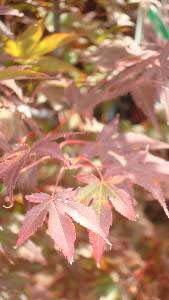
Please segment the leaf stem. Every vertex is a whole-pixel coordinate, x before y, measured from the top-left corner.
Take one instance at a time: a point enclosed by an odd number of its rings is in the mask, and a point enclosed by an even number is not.
[[[66,140],[60,143],[60,147],[61,149],[65,146],[71,144],[79,144],[83,145],[86,144],[86,141],[81,140],[69,139],[70,140]]]
[[[50,156],[45,156],[36,161],[27,166],[22,169],[21,168],[20,174],[21,174],[27,171],[31,168],[48,159],[50,159]]]
[[[52,199],[53,199],[56,193],[56,190],[60,181],[62,178],[65,170],[65,166],[62,166],[59,171],[59,172],[56,177],[56,181],[54,191],[52,193]]]
[[[92,162],[92,160],[91,162],[88,158],[81,156],[77,157],[80,159],[78,160],[81,160],[89,164],[92,168],[96,170],[99,176],[100,180],[103,180],[103,177],[100,171]]]

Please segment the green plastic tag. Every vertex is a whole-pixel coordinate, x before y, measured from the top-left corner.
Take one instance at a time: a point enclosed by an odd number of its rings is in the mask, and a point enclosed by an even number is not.
[[[167,27],[164,23],[160,16],[159,16],[157,8],[155,6],[151,6],[147,13],[147,15],[153,26],[156,33],[162,37],[163,39],[168,40],[169,40],[169,28],[167,28]]]

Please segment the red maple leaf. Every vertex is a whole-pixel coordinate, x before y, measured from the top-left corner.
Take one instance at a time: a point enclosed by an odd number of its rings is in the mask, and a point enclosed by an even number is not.
[[[169,172],[169,162],[163,159],[151,154],[147,150],[134,153],[136,154],[134,155],[131,153],[119,159],[116,165],[114,160],[112,160],[112,166],[110,160],[108,164],[109,168],[107,168],[105,172],[106,176],[111,176],[119,174],[124,177],[129,179],[132,184],[136,184],[142,187],[146,190],[150,192],[155,199],[157,199],[162,206],[167,216],[169,217],[169,212],[166,203],[163,189],[163,185],[168,184]],[[122,161],[122,165],[121,163],[120,161]]]
[[[144,150],[148,146],[150,150],[169,149],[169,144],[154,139],[147,136],[143,134],[131,132],[123,133],[118,133],[118,119],[114,119],[110,124],[104,126],[102,132],[97,136],[96,141],[92,142],[86,142],[86,146],[82,147],[81,154],[87,156],[88,158],[97,157],[97,156],[103,161],[109,159],[110,151],[118,155],[125,155],[129,153],[136,153],[141,150]]]
[[[48,221],[48,233],[54,241],[55,245],[55,248],[61,250],[64,255],[70,263],[73,261],[74,249],[74,244],[76,236],[74,226],[71,220],[72,219],[88,229],[91,230],[99,235],[105,240],[107,241],[105,232],[100,228],[95,212],[91,209],[93,208],[88,207],[83,204],[76,201],[76,192],[71,189],[66,189],[52,196],[44,193],[36,193],[25,197],[30,202],[38,204],[27,212],[23,225],[21,229],[17,243],[17,246],[21,245],[24,242],[42,225],[48,216],[47,223]]]
[[[88,185],[84,187],[79,188],[78,199],[83,203],[91,204],[90,205],[95,211],[98,217],[100,226],[108,237],[109,230],[112,223],[111,204],[115,210],[128,219],[132,221],[136,220],[136,214],[134,206],[135,202],[136,202],[131,193],[129,193],[128,186],[127,184],[122,187],[121,189],[120,184],[125,180],[125,176],[117,176],[103,177],[101,181],[95,176],[91,174],[84,174],[82,175],[78,175],[76,179]],[[90,239],[93,249],[93,253],[96,260],[99,265],[99,263],[102,255],[105,248],[105,241],[98,234],[94,233],[90,229],[89,234]]]
[[[49,134],[39,140],[33,144],[32,149],[31,147],[31,152],[36,154],[37,157],[49,156],[55,159],[59,160],[64,161],[64,157],[59,147],[59,144],[55,140],[62,136],[65,134],[60,135],[55,133],[49,133]]]
[[[20,171],[25,165],[29,155],[29,151],[27,147],[22,147],[17,151],[13,151],[12,153],[10,152],[7,156],[6,154],[0,162],[0,180],[1,178],[6,186],[7,190],[7,191],[9,195],[9,199],[12,204],[13,200],[13,191],[15,187],[20,175]]]
[[[5,141],[3,137],[0,136],[0,145],[4,150],[8,151],[2,158],[0,161],[0,179],[2,179],[7,188],[7,191],[9,195],[9,199],[12,204],[13,200],[13,191],[15,188],[18,181],[22,182],[22,180],[19,180],[22,176],[21,172],[23,168],[28,167],[28,172],[30,172],[29,167],[34,167],[33,162],[36,162],[37,159],[46,156],[62,161],[64,161],[64,155],[62,154],[58,144],[55,140],[61,135],[49,134],[34,143],[32,147],[29,147],[27,144],[19,146],[17,150],[12,150]]]
[[[11,148],[6,139],[3,133],[0,132],[0,149],[1,149],[5,152],[7,152],[11,150]]]

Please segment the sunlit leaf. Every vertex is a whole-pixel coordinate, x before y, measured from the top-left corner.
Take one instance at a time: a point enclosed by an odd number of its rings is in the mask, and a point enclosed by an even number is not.
[[[34,24],[30,26],[14,40],[7,40],[4,50],[9,54],[12,56],[19,57],[29,57],[32,55],[37,44],[40,40],[43,34],[44,28],[43,22],[42,21],[38,21],[40,22]]]
[[[112,217],[111,208],[109,200],[113,206],[115,210],[128,219],[135,222],[136,217],[136,213],[133,204],[134,200],[130,194],[125,190],[120,189],[117,184],[112,184],[113,178],[105,178],[101,181],[96,177],[91,174],[84,174],[76,177],[78,180],[88,184],[84,187],[79,188],[78,197],[79,201],[83,203],[88,203],[95,210],[100,226],[101,230],[102,229],[106,236],[108,236],[110,227],[112,223]],[[90,230],[89,232],[89,236],[93,249],[93,254],[98,264],[100,263],[100,260],[105,249],[105,241],[98,235]]]
[[[17,247],[23,243],[37,231],[38,227],[41,227],[45,220],[47,214],[49,215],[48,222],[48,233],[54,241],[55,245],[55,248],[61,250],[71,264],[73,260],[74,248],[74,244],[76,237],[75,229],[73,224],[71,218],[83,226],[101,236],[105,240],[107,241],[106,237],[104,233],[100,227],[93,209],[75,201],[76,192],[71,189],[66,189],[61,192],[56,194],[55,196],[51,196],[47,194],[41,193],[36,193],[26,197],[27,200],[31,202],[37,203],[37,205],[30,209],[27,213],[21,229],[17,243]]]
[[[41,40],[34,51],[34,55],[41,56],[43,55],[51,52],[57,48],[65,45],[69,42],[70,42],[77,38],[77,36],[73,33],[54,33]]]

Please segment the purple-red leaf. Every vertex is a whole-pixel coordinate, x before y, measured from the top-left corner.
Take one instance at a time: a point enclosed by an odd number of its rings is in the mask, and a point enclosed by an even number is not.
[[[19,178],[19,173],[24,166],[28,157],[28,150],[26,149],[23,150],[14,152],[15,153],[10,153],[1,160],[0,165],[0,179],[2,179],[7,188],[8,193],[9,195],[9,199],[12,204],[13,200],[13,191]]]
[[[100,235],[101,236],[108,242],[105,235],[104,231],[100,228],[98,220],[94,211],[91,207],[88,207],[83,204],[76,201],[67,201],[66,206],[64,203],[64,209],[66,213],[70,216],[78,223],[88,229]]]
[[[48,211],[47,212],[47,208],[48,202],[43,202],[34,207],[28,211],[25,217],[25,219],[19,234],[19,237],[16,245],[19,246],[23,243],[29,238],[37,231],[38,227],[40,227],[42,226]]]
[[[1,149],[5,152],[7,152],[11,150],[11,148],[6,139],[5,140],[5,136],[0,132],[0,149]]]
[[[110,200],[116,211],[117,211],[122,215],[128,219],[132,221],[135,221],[136,219],[136,213],[133,205],[133,201],[129,194],[124,190],[118,188],[114,186],[113,187],[111,190],[111,195],[109,196]]]
[[[73,262],[74,248],[74,244],[76,237],[75,228],[70,218],[67,216],[59,212],[57,207],[58,206],[53,203],[51,203],[49,211],[48,229],[48,233],[53,240],[54,240],[56,249],[58,250],[58,249],[62,251],[64,255],[68,260],[71,264]]]
[[[93,250],[93,255],[98,265],[99,265],[101,258],[105,249],[105,242],[103,238],[91,231],[89,231],[89,237]],[[100,211],[98,215],[99,216],[99,220],[100,226],[104,232],[106,236],[108,236],[110,227],[112,223],[112,215],[111,208],[109,204],[110,203],[106,203],[101,206]]]
[[[48,201],[50,199],[50,195],[49,195],[45,193],[35,193],[31,195],[27,195],[25,198],[30,202],[35,203],[41,203],[45,201]]]
[[[21,245],[25,241],[36,231],[38,227],[42,226],[47,214],[49,215],[48,220],[48,234],[51,236],[55,243],[55,248],[61,250],[64,255],[70,263],[73,261],[74,248],[74,244],[76,236],[74,226],[69,216],[74,220],[83,226],[92,231],[98,234],[107,242],[107,236],[101,228],[96,215],[93,209],[75,201],[76,195],[77,193],[71,189],[66,189],[62,191],[55,194],[51,196],[47,194],[43,193],[36,193],[31,195],[25,196],[27,200],[34,203],[39,203],[31,209],[27,213],[22,227],[18,238],[17,245]]]
[[[62,154],[58,144],[56,143],[58,142],[53,141],[55,137],[48,135],[43,138],[39,140],[33,145],[32,149],[32,153],[34,153],[35,152],[38,157],[49,156],[58,160],[64,160],[64,158],[63,154]],[[56,137],[55,138],[56,140]]]
[[[110,156],[111,151],[117,155],[125,155],[133,152],[133,155],[136,155],[138,151],[143,150],[148,146],[150,150],[169,149],[169,144],[154,139],[147,136],[143,134],[131,132],[127,133],[117,133],[117,126],[118,118],[117,120],[104,127],[101,133],[97,135],[96,141],[92,142],[86,142],[86,145],[82,147],[81,154],[90,158],[98,156],[102,161],[106,161]]]

